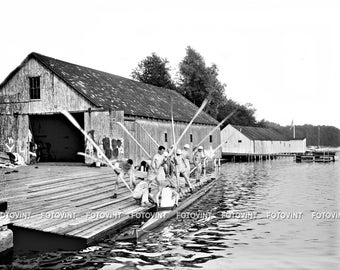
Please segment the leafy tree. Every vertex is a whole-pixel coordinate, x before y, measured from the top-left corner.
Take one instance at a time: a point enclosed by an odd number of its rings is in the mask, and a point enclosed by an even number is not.
[[[254,115],[256,110],[253,108],[252,104],[248,103],[244,105],[242,105],[235,101],[231,99],[226,99],[224,105],[220,106],[217,118],[218,121],[221,121],[226,117],[233,111],[236,110],[236,111],[226,122],[222,128],[228,124],[240,125],[247,126],[258,126],[256,119]]]
[[[236,113],[224,124],[226,125],[229,123],[239,125],[249,126],[270,127],[277,124],[271,123],[264,120],[257,122],[255,116],[255,110],[252,105],[248,103],[244,105],[226,97],[225,92],[226,85],[220,82],[217,78],[219,74],[217,65],[207,66],[204,59],[199,53],[189,46],[186,49],[186,54],[179,66],[179,74],[178,87],[174,82],[171,77],[167,59],[159,57],[155,52],[145,58],[139,63],[137,68],[132,71],[132,77],[139,81],[161,87],[172,89],[177,91],[196,105],[200,106],[204,99],[208,98],[209,102],[204,110],[219,121],[221,121],[234,110],[237,109]],[[289,134],[289,128],[282,127],[278,125],[274,127],[282,131]],[[303,132],[307,134],[306,129],[297,129],[296,134]],[[332,137],[333,142],[337,140]]]
[[[156,53],[152,53],[151,56],[148,56],[141,61],[138,65],[136,69],[133,70],[131,76],[135,79],[142,82],[156,86],[171,89],[176,89],[175,83],[173,81],[170,74],[170,69],[168,66],[168,59],[159,57]]]
[[[190,47],[187,47],[186,51],[186,55],[179,65],[180,79],[180,83],[179,90],[184,96],[195,104],[195,105],[200,106],[204,100],[208,96],[207,81],[209,76],[204,59],[200,54]]]
[[[218,69],[216,65],[212,65],[211,67],[207,67],[205,62],[202,56],[192,48],[190,46],[186,48],[186,55],[179,65],[180,79],[178,91],[197,106],[201,105],[205,98],[209,98],[209,103],[205,110],[207,113],[216,118],[218,113],[218,108],[222,105],[225,98],[224,92],[225,90],[225,85],[220,82],[217,77],[218,75]]]
[[[218,69],[217,67],[214,63],[212,66],[207,68],[209,79],[207,86],[209,95],[209,102],[205,111],[215,118],[217,118],[218,113],[220,108],[224,103],[227,99],[225,95],[225,89],[226,85],[221,83],[217,78],[218,74]]]

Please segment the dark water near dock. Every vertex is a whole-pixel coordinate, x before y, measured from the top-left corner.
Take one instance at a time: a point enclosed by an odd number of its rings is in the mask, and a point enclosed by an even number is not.
[[[137,244],[122,242],[116,243],[108,239],[89,249],[77,252],[58,252],[41,254],[37,256],[17,258],[12,265],[17,269],[186,269],[339,269],[340,261],[340,162],[328,163],[296,163],[290,158],[271,161],[251,163],[227,163],[221,167],[221,178],[212,192],[158,230],[149,234]]]

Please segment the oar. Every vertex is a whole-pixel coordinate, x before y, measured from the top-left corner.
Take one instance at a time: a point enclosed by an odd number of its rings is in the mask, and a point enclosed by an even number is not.
[[[99,147],[92,139],[81,127],[72,115],[68,112],[64,110],[60,112],[77,128],[93,146],[103,157],[108,165],[115,171],[115,169],[113,165],[112,165],[110,161]],[[123,178],[121,178],[124,183],[128,189],[131,193],[133,192],[129,186]]]
[[[145,133],[148,135],[152,142],[156,144],[158,148],[159,146],[159,145],[155,139],[150,135],[146,129],[143,129],[145,128],[141,125],[143,124],[138,123]]]
[[[83,156],[92,160],[96,162],[100,162],[104,164],[109,166],[110,165],[106,162],[100,159],[95,157],[82,152],[78,152],[77,154]],[[111,160],[111,165],[112,163],[112,162],[116,162],[118,160]]]
[[[183,132],[180,136],[178,140],[175,142],[174,147],[170,152],[169,155],[169,157],[176,148],[178,144],[188,130],[192,124],[193,122],[196,118],[203,110],[206,105],[207,105],[208,101],[208,99],[205,99],[202,104],[201,106],[196,113]]]
[[[135,142],[147,155],[150,159],[151,157],[151,156],[144,148],[134,137],[127,129],[122,123],[118,122],[116,123],[119,124],[122,128]]]
[[[214,154],[214,153],[226,143],[227,143],[227,142],[230,138],[234,136],[235,135],[231,135],[228,139],[227,137],[227,140],[222,143],[214,149],[212,153]],[[197,166],[196,166],[189,172],[191,173],[196,170]],[[209,157],[207,156],[202,160],[204,161]]]
[[[233,110],[226,118],[225,118],[212,130],[197,144],[198,146],[202,144],[205,139],[206,139],[216,130],[231,117],[238,109]]]
[[[174,119],[173,112],[173,101],[171,95],[170,97],[170,105],[171,115],[172,131],[173,143],[175,143],[176,142],[175,133]]]

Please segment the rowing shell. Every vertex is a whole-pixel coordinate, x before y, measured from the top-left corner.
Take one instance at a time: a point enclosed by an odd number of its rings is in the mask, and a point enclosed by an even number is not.
[[[175,216],[182,211],[191,205],[200,198],[208,193],[215,185],[217,181],[215,176],[211,175],[202,179],[200,183],[195,185],[195,189],[194,193],[185,198],[183,198],[178,207],[173,209],[165,208],[158,208],[156,212],[152,216],[150,219],[140,226],[136,228],[134,228],[117,238],[118,241],[136,241],[146,234],[150,232],[155,229],[168,220]]]

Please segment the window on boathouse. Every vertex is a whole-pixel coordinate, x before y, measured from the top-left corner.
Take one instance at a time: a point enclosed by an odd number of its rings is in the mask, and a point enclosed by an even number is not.
[[[190,134],[190,141],[192,144],[193,140],[193,136],[194,135]]]
[[[30,99],[40,99],[40,77],[29,77],[29,87]]]
[[[210,143],[214,142],[213,141],[213,136],[211,135],[210,134],[209,139]]]
[[[167,135],[169,134],[165,133],[164,134],[164,141],[167,142],[168,142],[168,136]]]
[[[238,140],[238,143],[242,143],[242,140]]]

